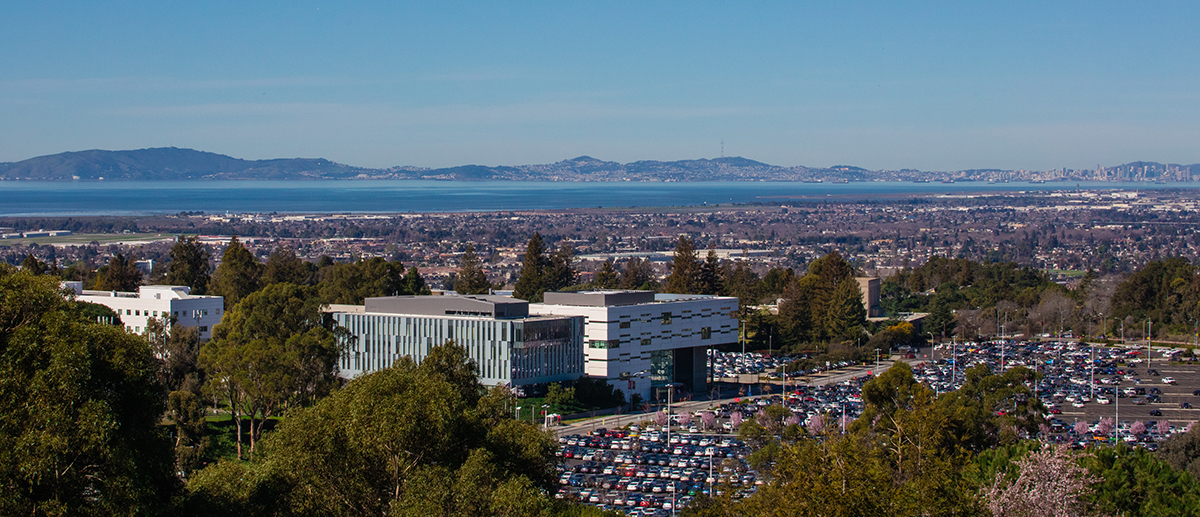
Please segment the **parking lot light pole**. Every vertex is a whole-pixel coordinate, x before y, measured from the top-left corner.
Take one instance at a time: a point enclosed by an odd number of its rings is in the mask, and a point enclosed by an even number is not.
[[[875,348],[876,357],[875,372],[875,376],[879,376],[879,366],[880,350],[879,348]]]

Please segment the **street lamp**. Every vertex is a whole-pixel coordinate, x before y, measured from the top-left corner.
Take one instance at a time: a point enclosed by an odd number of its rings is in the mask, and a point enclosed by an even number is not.
[[[880,350],[879,348],[875,348],[876,357],[875,372],[875,376],[879,376],[879,358]],[[786,376],[785,379],[786,381]]]

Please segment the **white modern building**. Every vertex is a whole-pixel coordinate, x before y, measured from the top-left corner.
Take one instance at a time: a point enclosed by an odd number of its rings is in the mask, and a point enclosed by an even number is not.
[[[583,318],[578,316],[530,316],[527,301],[509,297],[489,295],[444,295],[440,296],[402,296],[367,298],[363,306],[331,306],[328,310],[336,322],[354,336],[339,363],[342,374],[351,378],[389,367],[398,359],[408,355],[419,363],[427,356],[431,348],[451,340],[462,346],[478,364],[482,384],[516,386],[573,380],[583,374]]]
[[[212,296],[190,295],[190,287],[158,285],[140,286],[138,293],[128,292],[83,290],[81,281],[62,282],[65,287],[75,292],[75,300],[105,305],[118,314],[128,331],[140,334],[145,333],[150,319],[174,320],[175,324],[197,327],[201,340],[211,339],[213,327],[220,322],[223,316],[223,296]]]
[[[695,393],[707,391],[707,349],[713,346],[737,343],[739,325],[736,313],[739,309],[738,298],[700,295],[657,294],[649,291],[597,290],[574,292],[546,292],[543,303],[529,305],[534,314],[584,317],[586,362],[585,373],[590,377],[606,379],[613,387],[623,390],[628,398],[637,393],[644,400],[659,399],[662,388],[669,385]]]

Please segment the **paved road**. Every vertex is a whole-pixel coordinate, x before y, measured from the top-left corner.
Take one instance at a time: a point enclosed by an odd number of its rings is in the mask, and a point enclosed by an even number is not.
[[[653,413],[638,412],[633,414],[604,416],[551,427],[557,436],[588,433],[599,428],[616,428],[631,424],[652,420]],[[788,386],[818,386],[837,383],[864,375],[875,370],[875,365],[868,366],[852,366],[801,379],[788,381]],[[713,400],[698,400],[678,402],[671,405],[671,414],[709,409],[735,400],[734,396]],[[895,363],[891,360],[880,361],[879,372],[885,371]],[[749,397],[737,397],[738,400],[756,400],[769,394]],[[754,384],[773,384],[781,387],[782,381],[764,382]]]

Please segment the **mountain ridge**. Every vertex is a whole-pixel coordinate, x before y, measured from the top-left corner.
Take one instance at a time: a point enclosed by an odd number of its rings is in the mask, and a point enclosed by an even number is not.
[[[64,181],[109,180],[262,180],[397,179],[471,181],[784,181],[834,182],[883,180],[900,181],[1055,181],[1081,180],[1192,181],[1200,174],[1200,164],[1184,165],[1139,161],[1093,170],[1020,171],[983,168],[956,171],[874,170],[843,164],[827,167],[777,166],[742,157],[701,158],[670,161],[642,160],[621,164],[584,155],[552,163],[509,166],[491,166],[471,164],[439,168],[400,166],[380,169],[359,167],[338,163],[322,158],[287,158],[248,160],[188,148],[163,147],[120,151],[98,150],[73,151],[36,157],[16,162],[0,162],[0,180]]]

